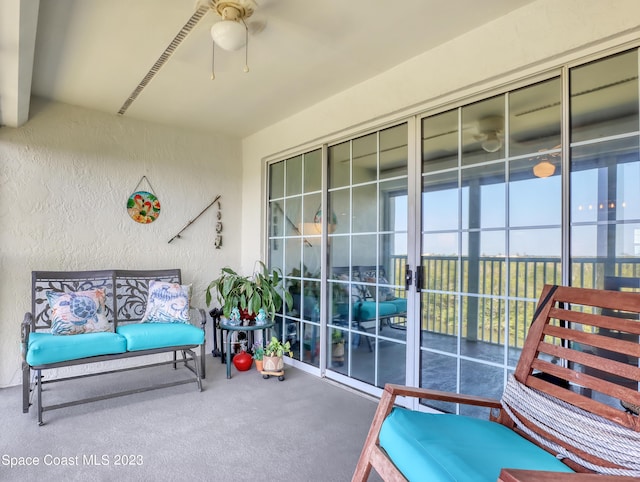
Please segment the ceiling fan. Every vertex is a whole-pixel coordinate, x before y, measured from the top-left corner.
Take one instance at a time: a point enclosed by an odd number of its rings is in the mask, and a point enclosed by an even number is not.
[[[493,115],[482,118],[478,121],[477,128],[478,133],[472,136],[476,141],[480,141],[483,150],[490,153],[497,152],[502,147],[504,138],[504,117]]]
[[[248,72],[247,58],[249,33],[256,34],[264,28],[264,22],[253,22],[249,24],[246,20],[251,17],[258,6],[255,0],[197,0],[195,11],[169,44],[137,86],[128,97],[117,113],[122,116],[133,102],[156,75],[160,69],[169,59],[187,36],[200,21],[209,11],[213,11],[218,17],[218,21],[211,26],[211,35],[214,44],[227,51],[233,51],[245,46],[245,64],[244,71]],[[212,69],[211,78],[214,79],[212,53]]]

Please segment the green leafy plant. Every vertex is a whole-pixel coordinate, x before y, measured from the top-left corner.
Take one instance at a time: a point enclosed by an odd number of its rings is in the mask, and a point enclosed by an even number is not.
[[[320,276],[319,272],[311,273],[304,264],[302,272],[299,268],[293,268],[291,272],[287,274],[288,280],[288,290],[292,295],[301,294],[301,280],[297,278],[308,278],[317,279],[319,282],[306,282],[304,286],[304,296],[312,296],[318,300],[320,296],[320,285],[319,280]]]
[[[263,262],[258,261],[259,268],[250,276],[243,276],[227,266],[221,270],[221,275],[210,283],[206,291],[206,302],[208,307],[213,299],[213,292],[222,308],[224,316],[228,318],[233,308],[237,307],[252,313],[258,313],[259,309],[263,307],[268,319],[273,320],[276,313],[280,311],[283,301],[290,310],[293,302],[290,292],[282,288],[282,279],[281,272],[276,268],[270,271]]]
[[[290,348],[290,341],[283,343],[276,337],[274,335],[264,349],[264,356],[272,356],[281,357],[286,353],[289,357],[293,356],[293,353]]]
[[[332,333],[331,340],[332,338],[332,343],[339,343],[343,341],[343,332],[339,330],[335,329],[332,329]]]
[[[264,354],[265,354],[265,350],[261,342],[255,342],[253,345],[252,349],[253,355],[253,359],[258,360],[263,360]]]

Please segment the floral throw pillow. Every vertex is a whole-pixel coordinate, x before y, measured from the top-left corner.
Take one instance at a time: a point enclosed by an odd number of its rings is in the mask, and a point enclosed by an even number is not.
[[[149,285],[147,303],[145,313],[141,322],[160,323],[190,323],[190,318],[189,312],[191,289],[191,285],[184,285],[154,280],[150,280]]]
[[[103,289],[74,292],[67,292],[47,291],[46,295],[51,309],[51,333],[55,335],[71,335],[87,333],[110,331],[110,326],[106,316],[105,301],[106,295]]]
[[[377,290],[379,298],[379,301],[388,301],[395,300],[396,296],[391,288],[387,286],[378,286]],[[376,279],[375,277],[369,277],[364,280],[370,283],[389,284],[388,280],[384,276],[380,276]],[[376,292],[375,287],[371,292]]]

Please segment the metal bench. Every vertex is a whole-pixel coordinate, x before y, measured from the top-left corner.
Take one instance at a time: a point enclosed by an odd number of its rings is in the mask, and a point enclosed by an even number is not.
[[[139,323],[145,312],[149,281],[155,280],[181,284],[181,273],[179,269],[141,271],[115,270],[63,272],[33,271],[32,276],[32,296],[31,311],[26,313],[21,327],[22,361],[23,412],[28,414],[32,395],[37,392],[38,423],[43,424],[43,412],[75,405],[166,387],[195,382],[199,391],[203,390],[201,380],[205,376],[204,353],[204,329],[206,322],[206,315],[203,309],[192,310],[197,316],[196,327],[182,323]],[[46,406],[43,404],[42,385],[62,382],[85,377],[171,364],[177,370],[179,361],[190,373],[189,377],[174,381]],[[106,296],[105,304],[107,319],[112,326],[109,332],[61,336],[51,335],[51,312],[46,293],[50,291],[68,292],[104,289]],[[156,354],[173,353],[173,359],[75,376],[45,380],[42,371],[60,368]],[[88,344],[83,357],[78,350],[68,359],[58,359],[67,355],[58,354],[57,344],[62,343],[67,347],[88,342],[87,334],[100,336],[98,343]],[[163,329],[164,342],[154,346],[154,338],[147,332],[153,328]],[[118,332],[136,331],[137,346],[132,347],[129,339]],[[46,362],[30,363],[29,359],[47,360]],[[200,346],[200,357],[193,351]],[[31,350],[41,350],[36,357]],[[37,345],[37,340],[43,340],[42,345]],[[170,343],[175,338],[176,344]],[[177,359],[181,352],[181,360]]]

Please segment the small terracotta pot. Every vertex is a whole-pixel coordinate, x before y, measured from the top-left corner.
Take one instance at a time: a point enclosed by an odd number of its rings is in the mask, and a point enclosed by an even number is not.
[[[263,360],[257,360],[256,358],[255,363],[256,369],[261,372],[262,370],[263,372]]]

